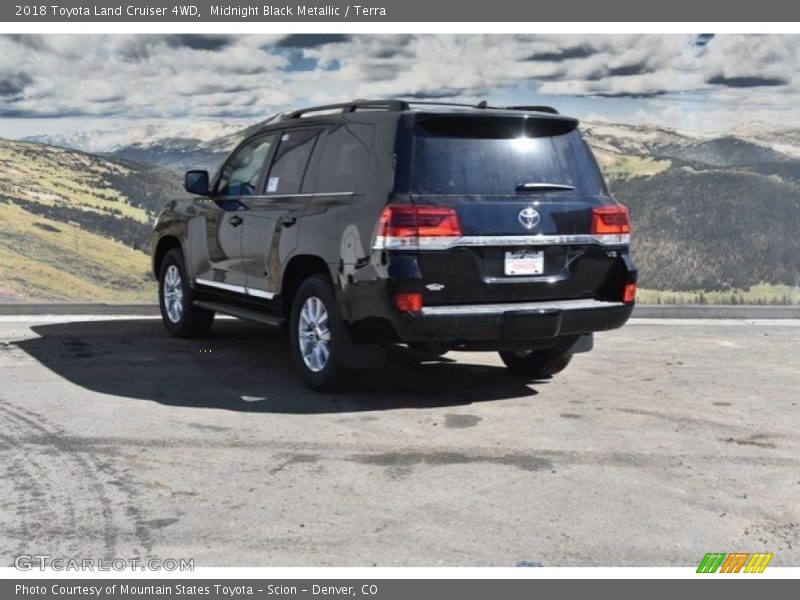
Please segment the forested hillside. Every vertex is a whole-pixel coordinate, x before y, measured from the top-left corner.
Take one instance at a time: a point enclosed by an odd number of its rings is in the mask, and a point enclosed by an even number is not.
[[[107,159],[76,151],[39,144],[0,140],[0,300],[84,300],[101,301],[152,300],[153,296],[147,249],[147,241],[154,215],[166,198],[182,194],[178,178],[171,172],[152,166]]]

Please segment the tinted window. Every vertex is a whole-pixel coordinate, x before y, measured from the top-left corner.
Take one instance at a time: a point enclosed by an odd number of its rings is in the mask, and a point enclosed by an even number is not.
[[[309,159],[320,130],[290,130],[281,135],[280,142],[267,179],[265,193],[270,194],[299,194]]]
[[[330,130],[325,142],[320,160],[315,192],[350,192],[361,191],[364,186],[368,172],[369,153],[372,141],[373,129],[372,125],[356,124],[341,124]]]
[[[415,129],[411,179],[411,192],[425,194],[514,194],[518,186],[528,183],[546,183],[573,186],[578,193],[592,195],[604,193],[604,184],[590,150],[575,129],[575,122],[559,120],[508,118],[437,118],[418,124]]]
[[[217,185],[218,195],[225,196],[244,196],[256,194],[256,187],[263,166],[268,156],[274,139],[273,135],[256,138],[248,142],[239,149],[224,166],[220,179]]]

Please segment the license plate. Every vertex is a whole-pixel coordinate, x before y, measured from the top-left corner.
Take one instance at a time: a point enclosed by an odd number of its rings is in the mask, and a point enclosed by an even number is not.
[[[544,255],[543,251],[522,250],[505,252],[504,271],[505,275],[538,275],[544,273]]]

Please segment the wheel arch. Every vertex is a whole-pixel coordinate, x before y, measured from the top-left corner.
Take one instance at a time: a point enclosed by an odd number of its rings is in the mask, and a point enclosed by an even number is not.
[[[167,253],[174,248],[180,249],[186,259],[180,239],[176,236],[168,234],[161,237],[158,241],[153,252],[152,261],[152,268],[154,276],[158,278],[161,265]]]
[[[330,267],[326,261],[320,257],[315,255],[302,254],[292,257],[285,267],[281,283],[281,291],[280,295],[282,312],[286,316],[290,315],[293,301],[298,289],[304,280],[311,276],[320,274],[332,279]]]

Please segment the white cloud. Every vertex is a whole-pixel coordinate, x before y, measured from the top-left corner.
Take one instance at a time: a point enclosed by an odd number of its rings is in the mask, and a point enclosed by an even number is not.
[[[532,36],[493,35],[301,36],[166,36],[0,35],[0,117],[93,116],[115,118],[258,118],[292,106],[367,97],[405,96],[422,97],[492,98],[501,90],[516,89],[525,103],[530,96],[636,98],[648,98],[638,110],[664,122],[690,112],[733,122],[746,110],[767,119],[796,118],[800,84],[797,63],[800,52],[800,36],[718,36],[705,45],[695,44],[695,37],[682,35]],[[689,102],[691,109],[676,108],[676,103]]]

